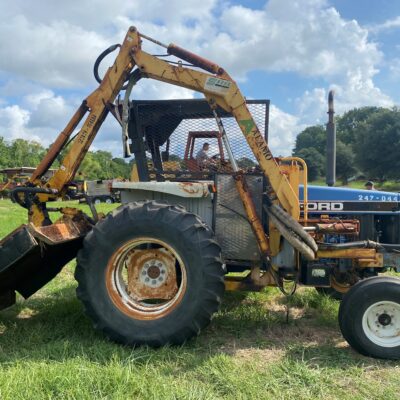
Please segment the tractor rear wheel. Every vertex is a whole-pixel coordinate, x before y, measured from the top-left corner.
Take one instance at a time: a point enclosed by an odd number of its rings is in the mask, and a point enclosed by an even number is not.
[[[78,282],[77,295],[84,305],[87,314],[93,321],[95,327],[111,339],[117,342],[129,345],[142,345],[159,346],[167,344],[180,344],[199,333],[201,329],[208,325],[212,316],[218,309],[224,290],[224,273],[219,246],[213,238],[213,232],[196,216],[179,207],[157,202],[141,202],[121,206],[97,224],[84,240],[84,244],[78,255],[78,264],[75,275]]]
[[[359,282],[351,288],[344,296],[339,309],[339,323],[343,336],[352,347],[363,355],[385,359],[400,359],[400,280],[389,276],[379,276],[365,279]]]

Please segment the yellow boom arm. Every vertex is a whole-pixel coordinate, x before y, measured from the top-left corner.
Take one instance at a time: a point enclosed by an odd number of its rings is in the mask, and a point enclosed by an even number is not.
[[[266,142],[261,134],[246,105],[246,101],[233,79],[219,66],[174,45],[168,45],[168,52],[190,62],[194,65],[210,72],[208,73],[179,65],[175,66],[143,51],[141,47],[142,37],[148,39],[145,35],[142,35],[132,26],[128,32],[112,67],[109,68],[100,85],[83,103],[56,141],[31,178],[31,182],[34,186],[46,188],[61,193],[68,182],[72,180],[79,166],[108,112],[107,105],[113,102],[135,65],[140,69],[142,76],[194,90],[203,93],[212,108],[219,106],[234,116],[241,130],[259,163],[260,167],[270,183],[279,202],[285,210],[297,220],[299,216],[299,202],[296,194],[274,159]],[[42,183],[40,178],[49,167],[87,111],[89,114],[68,152],[64,158],[59,169],[48,182]],[[57,193],[38,193],[39,203],[31,206],[30,219],[37,226],[43,223],[45,217],[39,204],[56,197]]]

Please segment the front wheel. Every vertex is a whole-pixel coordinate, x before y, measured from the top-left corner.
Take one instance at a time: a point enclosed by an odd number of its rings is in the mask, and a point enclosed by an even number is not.
[[[352,347],[362,354],[371,357],[387,359],[400,359],[400,280],[392,277],[379,276],[365,279],[361,281],[354,286],[345,294],[339,310],[339,322],[342,333],[344,337]]]
[[[219,246],[213,239],[213,233],[198,217],[179,207],[156,202],[142,202],[121,206],[98,223],[85,239],[83,249],[79,252],[76,278],[78,282],[77,295],[83,303],[88,315],[93,321],[95,326],[113,340],[128,345],[143,344],[158,346],[166,344],[180,344],[195,335],[210,322],[212,316],[218,309],[224,291],[223,272]]]

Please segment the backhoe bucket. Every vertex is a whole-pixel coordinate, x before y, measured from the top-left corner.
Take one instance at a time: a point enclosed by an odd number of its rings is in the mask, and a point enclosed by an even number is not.
[[[66,264],[76,257],[78,250],[82,247],[83,238],[90,228],[88,225],[69,223],[63,222],[44,227],[36,228],[31,225],[22,225],[10,234],[0,241],[0,309],[8,307],[15,303],[15,291],[19,292],[24,298],[28,298],[57,275]]]

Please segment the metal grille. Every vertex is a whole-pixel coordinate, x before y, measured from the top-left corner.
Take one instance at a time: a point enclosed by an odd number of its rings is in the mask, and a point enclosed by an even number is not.
[[[223,175],[217,174],[216,179],[217,192],[215,208],[215,234],[218,242],[221,246],[224,258],[231,260],[258,260],[260,255],[256,239],[247,218],[241,199],[238,195],[233,177],[229,175]],[[261,218],[262,212],[263,176],[247,175],[246,180],[249,188],[256,208],[257,213]]]
[[[132,142],[131,149],[138,167],[140,180],[184,179],[200,177],[206,172],[229,172],[229,163],[227,152],[222,143],[216,122],[207,102],[203,100],[195,100],[134,101],[130,104],[129,135]],[[217,113],[221,118],[229,140],[235,158],[240,168],[253,172],[257,165],[254,156],[234,118],[222,109],[218,109]],[[269,104],[269,100],[252,100],[247,102],[248,107],[261,133],[267,137]],[[209,149],[207,155],[213,162],[210,168],[199,168],[197,154],[203,147],[203,143],[209,143]],[[172,169],[179,174],[171,174]]]

